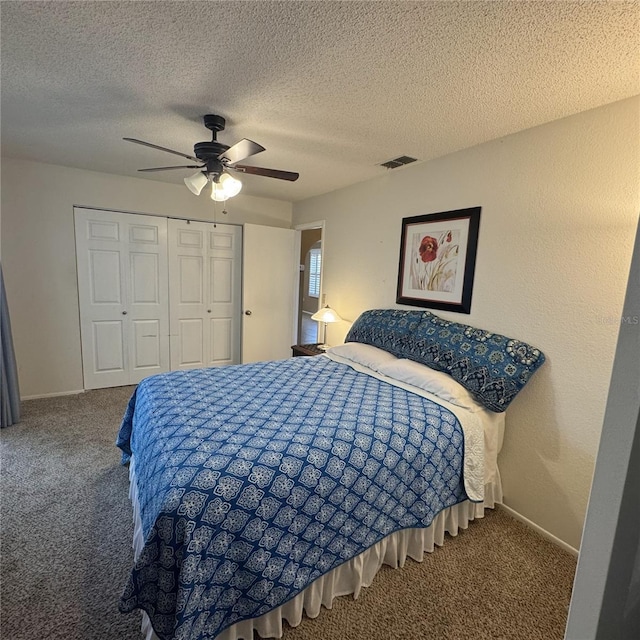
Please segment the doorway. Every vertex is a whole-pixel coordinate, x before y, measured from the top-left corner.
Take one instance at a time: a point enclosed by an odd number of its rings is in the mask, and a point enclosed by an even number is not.
[[[320,307],[322,292],[323,248],[323,223],[313,223],[298,227],[300,238],[299,269],[297,323],[297,344],[313,344],[318,343],[318,323],[310,318]]]

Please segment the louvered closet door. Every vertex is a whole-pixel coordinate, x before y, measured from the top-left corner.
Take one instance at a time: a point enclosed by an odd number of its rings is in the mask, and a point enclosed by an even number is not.
[[[169,224],[170,348],[172,369],[187,369],[240,363],[241,254],[242,232],[240,226],[224,225],[171,219]]]
[[[84,387],[89,389],[135,384],[145,377],[169,370],[167,250],[167,220],[158,217],[75,208],[76,242]]]

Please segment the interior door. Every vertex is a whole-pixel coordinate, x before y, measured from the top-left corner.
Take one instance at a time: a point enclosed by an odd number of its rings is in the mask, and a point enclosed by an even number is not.
[[[170,219],[169,224],[169,273],[171,370],[236,364],[240,362],[241,255],[242,230],[239,226]]]
[[[84,389],[91,389],[140,383],[143,377],[169,370],[166,240],[167,236],[166,218],[75,208],[76,245],[84,384]]]
[[[291,348],[294,331],[294,320],[293,309],[294,293],[298,280],[298,275],[294,249],[295,239],[295,230],[245,224],[243,242],[243,304],[242,363],[286,358],[291,356]]]

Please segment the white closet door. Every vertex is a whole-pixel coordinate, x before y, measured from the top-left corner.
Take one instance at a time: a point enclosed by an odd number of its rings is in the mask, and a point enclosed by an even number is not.
[[[293,312],[294,292],[298,285],[299,273],[294,250],[295,230],[244,224],[243,277],[243,317],[242,362],[246,363],[266,360],[283,359],[291,356],[291,348],[294,333]]]
[[[169,370],[168,337],[166,235],[166,218],[75,208],[76,243],[84,385],[88,389],[134,384],[146,376]]]
[[[169,312],[167,248],[167,219],[138,215],[132,216],[126,221],[128,236],[128,279],[127,283],[128,299],[130,375],[130,384],[136,384],[147,376],[169,370]]]
[[[242,229],[237,226],[178,220],[171,219],[169,224],[170,342],[172,370],[225,365],[240,363],[241,257]]]

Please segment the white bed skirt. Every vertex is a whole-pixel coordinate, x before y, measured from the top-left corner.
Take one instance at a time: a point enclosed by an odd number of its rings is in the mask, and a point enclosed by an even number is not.
[[[253,640],[254,629],[262,638],[280,638],[283,634],[283,619],[293,628],[301,623],[304,612],[310,619],[319,616],[322,606],[331,610],[333,598],[351,594],[357,599],[362,587],[369,587],[383,564],[396,568],[404,567],[407,556],[421,563],[425,552],[433,552],[435,545],[443,546],[446,532],[455,537],[460,529],[467,529],[469,521],[483,517],[485,508],[491,508],[502,501],[502,489],[499,476],[496,472],[495,482],[485,485],[485,500],[481,503],[463,502],[440,512],[428,528],[406,529],[392,534],[359,555],[316,580],[306,589],[283,605],[257,618],[240,622],[230,627],[217,636],[215,640]],[[130,493],[134,515],[134,532],[133,547],[136,559],[144,546],[137,491],[134,462],[132,458],[130,466]],[[143,612],[142,632],[147,640],[159,640],[154,632],[147,614]]]

